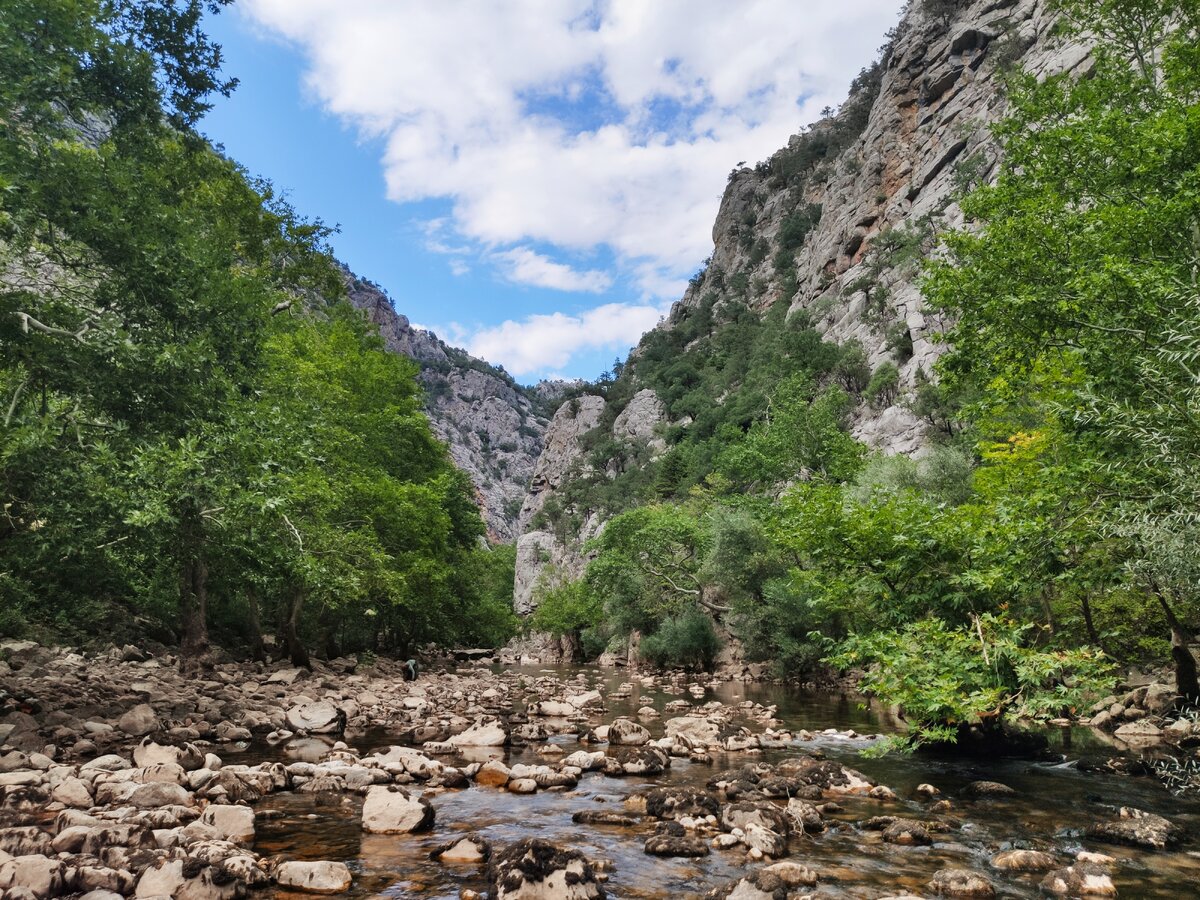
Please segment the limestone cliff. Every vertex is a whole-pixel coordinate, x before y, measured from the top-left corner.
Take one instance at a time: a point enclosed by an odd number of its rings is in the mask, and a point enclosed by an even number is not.
[[[928,425],[910,407],[916,385],[931,375],[941,347],[934,339],[942,323],[924,307],[917,282],[919,259],[934,251],[936,231],[964,224],[957,198],[969,187],[989,181],[996,169],[999,154],[990,128],[1006,111],[1000,75],[1011,66],[1042,74],[1086,67],[1088,48],[1064,43],[1053,35],[1054,19],[1045,0],[964,0],[954,3],[914,0],[876,64],[863,70],[841,110],[797,134],[767,161],[732,171],[713,229],[714,251],[659,329],[677,329],[692,316],[739,302],[762,314],[783,301],[790,315],[804,314],[828,343],[861,345],[869,373],[887,362],[897,367],[898,382],[882,401],[860,399],[853,415],[853,434],[871,446],[889,453],[918,453],[926,443]],[[573,400],[586,414],[582,421],[556,414],[521,514],[515,601],[523,613],[535,608],[538,582],[583,571],[582,543],[603,526],[593,510],[570,508],[572,480],[604,467],[609,474],[662,453],[667,429],[687,428],[689,419],[669,423],[659,397],[638,380],[638,349],[625,370],[627,404],[619,410],[599,396]],[[558,517],[558,529],[548,529],[538,511],[566,506],[569,515]],[[619,448],[606,468],[585,446]],[[578,432],[591,416],[604,434],[585,437]]]
[[[540,411],[539,394],[554,397],[554,384],[528,390],[518,385],[505,373],[446,344],[431,332],[413,328],[407,318],[396,311],[387,295],[376,285],[345,272],[348,300],[378,326],[387,349],[411,358],[421,366],[420,378],[426,394],[426,410],[436,435],[448,444],[452,458],[473,480],[484,517],[494,540],[508,542],[516,539],[518,515],[542,447],[547,421]]]
[[[875,71],[866,71],[842,111],[797,135],[767,162],[732,172],[713,230],[714,250],[704,274],[694,280],[664,327],[696,308],[703,294],[732,295],[732,283],[749,284],[748,299],[758,310],[789,297],[792,311],[806,310],[828,341],[860,341],[873,368],[892,358],[900,368],[900,389],[893,403],[882,409],[859,408],[855,434],[883,451],[911,453],[921,448],[925,426],[907,407],[906,394],[922,373],[929,374],[940,348],[932,339],[940,323],[924,309],[916,280],[918,259],[932,250],[934,231],[963,224],[957,194],[992,177],[999,156],[989,128],[1006,110],[999,75],[1013,65],[1041,75],[1086,65],[1088,48],[1064,44],[1051,36],[1054,20],[1044,0],[978,0],[958,3],[948,18],[930,12],[948,5],[914,1]],[[841,151],[831,158],[821,154],[831,147]]]

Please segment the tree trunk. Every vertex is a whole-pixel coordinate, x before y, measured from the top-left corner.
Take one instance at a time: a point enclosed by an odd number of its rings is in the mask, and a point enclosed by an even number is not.
[[[1192,636],[1189,630],[1179,621],[1161,589],[1155,584],[1154,589],[1171,630],[1171,652],[1175,667],[1176,681],[1176,690],[1188,701],[1192,703],[1200,702],[1200,682],[1198,678],[1196,661],[1189,647]]]
[[[304,590],[300,588],[295,588],[292,593],[284,634],[286,650],[293,665],[311,669],[311,662],[298,634],[298,625],[305,596]]]
[[[189,672],[201,671],[211,665],[207,624],[207,564],[204,552],[202,525],[198,513],[190,511],[184,514],[181,530],[181,555],[179,609],[181,630],[180,653],[180,669]]]
[[[248,607],[250,632],[249,637],[249,648],[252,659],[259,662],[267,662],[267,656],[262,633],[257,594],[256,590],[249,585],[246,589],[246,598]]]
[[[337,635],[338,621],[329,608],[324,606],[318,619],[321,629],[322,643],[326,659],[333,659],[340,656],[341,652]]]
[[[1104,648],[1095,627],[1090,602],[1090,594],[1085,592],[1081,598],[1081,609],[1086,629],[1090,643],[1104,650]]]

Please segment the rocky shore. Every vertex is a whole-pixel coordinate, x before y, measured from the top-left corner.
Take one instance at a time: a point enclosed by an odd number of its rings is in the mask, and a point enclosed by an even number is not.
[[[603,898],[612,868],[561,841],[527,838],[502,846],[477,833],[441,829],[438,807],[450,793],[485,791],[513,796],[513,817],[520,817],[521,797],[551,792],[571,796],[587,778],[622,784],[620,804],[577,809],[573,822],[582,829],[615,829],[650,857],[699,859],[723,853],[738,876],[711,887],[708,897],[754,900],[804,897],[846,877],[792,857],[802,844],[851,834],[873,853],[961,845],[974,826],[965,812],[977,804],[1003,804],[1014,791],[1002,783],[975,780],[951,796],[930,783],[904,795],[825,753],[831,742],[866,749],[876,738],[842,729],[818,734],[787,729],[772,705],[707,701],[704,683],[646,676],[609,688],[588,674],[497,672],[482,666],[437,672],[406,683],[400,664],[381,660],[362,670],[352,658],[316,664],[314,671],[228,662],[201,678],[181,677],[170,658],[151,658],[133,647],[94,656],[9,641],[0,676],[0,888],[4,900],[36,900],[67,895],[107,900],[120,896],[229,900],[259,890],[334,894],[353,889],[354,874],[343,859],[296,859],[255,848],[271,795],[353,796],[363,834],[444,836],[429,855],[442,864],[479,866],[491,898]],[[1046,837],[1034,847],[977,844],[989,864],[939,867],[925,883],[922,896],[993,897],[1015,877],[1059,896],[1115,896],[1115,857],[1075,843],[1070,850]],[[1179,846],[1185,833],[1163,816],[1126,806],[1086,824],[1086,840],[1156,852]],[[676,695],[659,708],[646,705],[627,717],[609,713],[642,686]],[[708,776],[674,784],[672,763]],[[308,746],[302,760],[275,750]],[[461,898],[481,896],[465,886]]]

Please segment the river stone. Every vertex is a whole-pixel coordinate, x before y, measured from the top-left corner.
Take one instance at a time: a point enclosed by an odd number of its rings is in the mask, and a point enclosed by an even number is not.
[[[720,818],[722,825],[727,829],[739,828],[745,830],[753,824],[767,830],[786,835],[790,829],[788,816],[779,807],[767,802],[736,802],[722,808]]]
[[[719,726],[710,720],[693,716],[686,716],[668,719],[666,723],[666,736],[674,738],[682,738],[695,747],[706,747],[717,743],[720,730]]]
[[[780,862],[766,867],[763,872],[778,878],[789,887],[808,887],[815,886],[819,879],[818,873],[809,867],[793,862]]]
[[[447,743],[455,747],[497,747],[505,745],[509,739],[508,735],[498,721],[488,722],[489,723],[479,722],[463,732],[450,738]]]
[[[967,869],[939,869],[928,884],[935,895],[956,898],[968,898],[968,900],[989,900],[996,895],[995,889],[989,880],[978,874]]]
[[[688,834],[681,824],[674,822],[667,822],[659,825],[655,833],[647,838],[644,844],[644,852],[650,855],[666,857],[696,857],[705,856],[710,853],[709,845],[699,838]]]
[[[52,791],[52,799],[68,807],[86,809],[92,806],[93,798],[88,784],[79,778],[73,777],[67,777],[57,784]]]
[[[388,786],[373,786],[368,790],[362,812],[362,828],[365,832],[386,834],[407,833],[425,830],[432,826],[435,816],[434,809],[424,797],[412,797],[404,790]]]
[[[1116,737],[1130,744],[1143,744],[1156,743],[1162,739],[1162,729],[1153,723],[1143,720],[1124,723],[1114,732]]]
[[[904,846],[927,846],[932,844],[933,840],[926,825],[919,821],[903,818],[896,818],[883,829],[882,837],[884,842]]]
[[[1085,898],[1100,897],[1117,897],[1117,890],[1110,876],[1102,867],[1085,863],[1076,864],[1050,873],[1042,880],[1040,887],[1043,893],[1054,895]]]
[[[813,803],[793,796],[788,802],[786,813],[791,819],[794,826],[806,832],[815,833],[824,831],[826,827],[821,813]]]
[[[602,900],[606,895],[587,859],[579,851],[563,849],[548,842],[536,839],[525,839],[493,856],[488,870],[491,900]]]
[[[1056,861],[1053,855],[1040,851],[1016,849],[999,853],[991,859],[992,867],[1003,871],[1024,872],[1046,871],[1055,867]]]
[[[344,863],[332,861],[289,861],[279,865],[275,872],[276,882],[282,887],[307,893],[324,894],[332,894],[344,892],[351,886],[352,880],[350,871]]]
[[[245,806],[214,804],[206,808],[201,817],[201,821],[215,829],[221,834],[221,839],[245,846],[252,844],[255,836],[255,819],[253,810]]]
[[[744,827],[742,840],[749,848],[758,850],[765,855],[776,858],[787,855],[787,837],[753,822]]]
[[[642,817],[635,814],[608,810],[583,810],[575,812],[572,816],[572,821],[577,824],[592,825],[600,825],[630,827],[640,824]]]
[[[1182,836],[1181,829],[1163,817],[1131,807],[1123,807],[1120,811],[1120,818],[1107,822],[1095,823],[1087,829],[1086,835],[1092,839],[1113,843],[1135,846],[1153,850],[1163,850],[1179,842]]]
[[[430,858],[444,862],[459,863],[482,863],[487,861],[491,854],[491,846],[486,840],[475,834],[468,834],[440,846],[430,853]]]
[[[311,733],[321,733],[337,730],[342,713],[332,702],[325,700],[309,703],[302,703],[289,708],[286,713],[286,720],[289,728],[295,731],[302,730]]]
[[[63,885],[63,865],[59,860],[40,855],[17,855],[0,863],[0,889],[26,888],[34,897],[41,899],[59,895]]]
[[[504,788],[511,778],[510,771],[500,760],[490,760],[479,769],[475,776],[475,782],[480,785]]]
[[[143,768],[163,764],[180,765],[186,772],[202,768],[204,763],[204,754],[192,744],[185,744],[181,746],[164,745],[154,742],[147,737],[133,750],[133,758],[135,765]]]
[[[643,746],[651,740],[650,732],[642,725],[630,719],[621,718],[612,723],[609,729],[608,738],[609,743],[613,745],[634,746]]]
[[[1001,783],[992,781],[976,781],[967,785],[963,791],[966,796],[977,798],[1011,797],[1016,795],[1016,791],[1010,787]]]
[[[152,782],[137,787],[130,795],[128,799],[129,804],[140,809],[152,809],[167,806],[192,806],[194,802],[192,795],[185,788],[178,784],[163,782]]]
[[[118,727],[127,734],[136,737],[141,737],[160,730],[160,723],[152,706],[148,704],[138,704],[123,714],[118,721]]]
[[[573,715],[577,712],[576,708],[570,703],[559,701],[539,701],[530,710],[530,714],[545,717],[564,718]]]

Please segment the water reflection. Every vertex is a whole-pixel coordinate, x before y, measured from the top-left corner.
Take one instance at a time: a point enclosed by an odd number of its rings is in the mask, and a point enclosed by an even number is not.
[[[842,809],[827,816],[832,826],[825,834],[792,836],[791,856],[821,873],[821,897],[870,898],[907,891],[925,895],[931,874],[946,865],[988,871],[988,860],[998,851],[1017,847],[1058,853],[1066,866],[1069,854],[1083,846],[1118,857],[1122,863],[1114,877],[1122,896],[1161,898],[1200,896],[1200,859],[1185,851],[1155,854],[1087,842],[1082,830],[1094,820],[1111,817],[1119,806],[1134,806],[1161,814],[1194,831],[1200,827],[1200,803],[1173,798],[1154,780],[1081,773],[1070,765],[1009,760],[996,763],[925,754],[863,757],[869,742],[819,734],[806,743],[892,787],[901,799],[891,804],[858,797],[841,801]],[[355,874],[354,896],[457,898],[463,889],[487,890],[483,872],[475,865],[443,865],[429,859],[429,851],[460,833],[476,832],[499,847],[524,837],[541,837],[580,849],[611,872],[610,897],[690,897],[757,867],[740,850],[718,851],[700,860],[650,858],[641,849],[648,827],[578,826],[570,818],[581,809],[619,809],[626,794],[650,781],[702,786],[716,772],[758,758],[774,761],[790,755],[787,750],[770,750],[758,757],[718,753],[713,767],[678,760],[658,779],[615,779],[586,774],[576,788],[521,796],[486,787],[427,793],[437,810],[436,827],[428,835],[364,836],[358,827],[362,799],[354,795],[280,794],[259,805],[272,816],[260,824],[257,850],[290,858],[344,860]],[[698,707],[714,699],[730,707],[747,702],[776,707],[775,717],[791,730],[853,729],[861,734],[895,730],[885,712],[846,697],[814,695],[776,685],[731,683],[709,684],[697,698],[683,686],[643,685],[623,671],[519,669],[531,679],[551,675],[587,688],[603,686],[608,710],[592,718],[595,725],[651,705],[663,717],[641,720],[657,738],[663,733],[666,703],[683,699]],[[924,782],[936,785],[953,804],[944,819],[951,828],[932,847],[904,848],[883,843],[879,831],[864,831],[856,824],[881,813],[930,819],[928,804],[917,800],[916,787]],[[268,758],[313,761],[332,743],[308,739],[276,748],[256,746],[237,762]],[[1057,729],[1048,736],[1056,750],[1071,755],[1104,747],[1088,729]],[[989,872],[1001,897],[1038,897],[1041,876]],[[970,801],[961,797],[962,787],[981,778],[1003,782],[1018,791],[1011,799]],[[394,744],[397,736],[379,729],[347,739],[358,750],[368,752]],[[502,755],[507,763],[543,763],[533,747],[478,751],[478,759]],[[633,682],[628,698],[609,699],[623,682]],[[578,746],[571,734],[553,738],[569,752]]]

